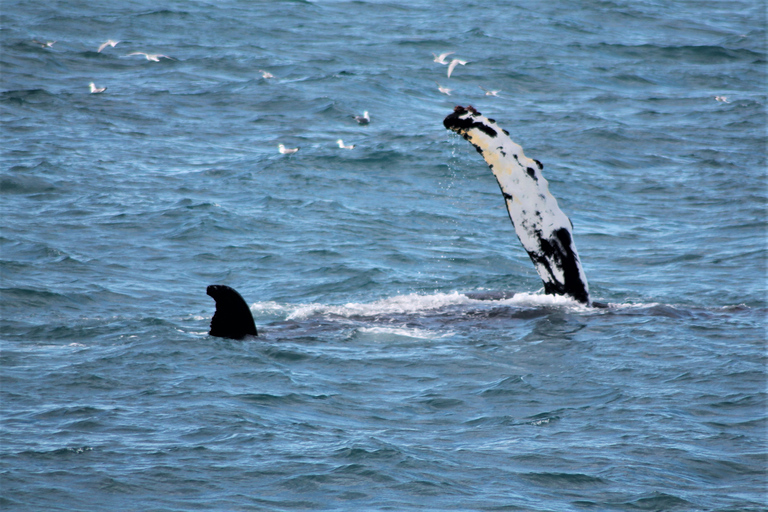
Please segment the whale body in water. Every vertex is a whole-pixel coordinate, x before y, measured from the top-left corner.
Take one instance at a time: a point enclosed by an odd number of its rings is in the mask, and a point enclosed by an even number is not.
[[[484,116],[472,107],[457,106],[452,113],[445,118],[443,123],[446,128],[457,133],[472,144],[483,157],[496,178],[504,198],[508,213],[517,235],[532,261],[544,284],[545,293],[568,296],[584,304],[590,305],[589,288],[572,235],[572,223],[559,207],[555,198],[548,190],[548,181],[542,176],[543,165],[537,160],[526,157],[521,146],[512,141],[508,132],[500,128],[495,121]]]

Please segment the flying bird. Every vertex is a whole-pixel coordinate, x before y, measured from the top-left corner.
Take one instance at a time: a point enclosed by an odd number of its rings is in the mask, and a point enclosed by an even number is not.
[[[355,148],[355,145],[354,144],[350,145],[344,145],[343,140],[338,138],[337,143],[341,149],[351,149]]]
[[[89,86],[90,88],[90,93],[94,94],[99,93],[106,91],[107,87],[96,87],[94,82],[90,82]]]
[[[437,85],[440,92],[446,94],[446,95],[450,95],[450,92],[453,90],[442,86],[437,82],[435,82]]]
[[[160,58],[164,58],[172,60],[177,60],[163,54],[150,54],[143,52],[133,52],[127,55],[128,56],[141,55],[145,56],[147,60],[151,61],[158,62]]]
[[[454,52],[446,52],[439,55],[432,53],[434,57],[433,61],[444,65],[448,64],[449,63],[445,61],[445,58],[449,55],[456,53]]]
[[[499,90],[490,90],[486,89],[481,86],[477,86],[480,88],[484,91],[486,96],[498,96],[498,93],[503,91]]]
[[[719,102],[730,103],[727,98],[726,96],[715,96],[714,99]]]
[[[114,47],[121,41],[116,41],[110,39],[103,43],[99,46],[97,52],[100,53],[108,46]]]
[[[278,144],[278,148],[280,153],[283,154],[290,154],[295,153],[300,150],[297,146],[297,148],[287,148],[282,144]]]
[[[370,120],[369,112],[365,110],[362,116],[355,115],[354,118],[358,123],[364,125],[369,123],[371,119]]]
[[[263,78],[266,79],[274,78],[274,75],[267,71],[263,70],[258,70],[262,75]]]
[[[50,48],[57,42],[55,41],[49,41],[45,42],[37,40],[38,39],[33,39],[33,41],[32,42],[39,45],[43,48]]]
[[[448,67],[447,76],[450,77],[457,64],[464,65],[468,62],[467,61],[463,61],[459,59],[453,59],[450,63]]]

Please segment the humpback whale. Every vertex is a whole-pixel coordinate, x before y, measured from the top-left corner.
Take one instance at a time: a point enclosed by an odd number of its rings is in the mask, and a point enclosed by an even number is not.
[[[216,309],[211,321],[209,334],[212,336],[230,338],[239,340],[244,338],[248,335],[258,336],[253,317],[247,304],[240,294],[231,287],[224,285],[209,285],[206,293],[215,300]]]
[[[585,305],[603,308],[608,305],[590,302],[588,283],[577,252],[572,233],[572,223],[559,207],[556,198],[549,192],[547,180],[542,175],[543,165],[540,161],[526,157],[521,146],[512,141],[508,132],[470,106],[458,106],[443,121],[444,127],[457,133],[472,144],[483,157],[495,176],[517,235],[532,261],[543,283],[546,294],[567,296]],[[216,301],[216,310],[210,325],[210,335],[243,340],[248,335],[258,336],[252,315],[247,304],[237,291],[227,285],[209,285],[206,292]],[[468,297],[480,300],[495,300],[509,298],[509,293],[467,293]]]
[[[548,190],[548,181],[542,176],[543,164],[537,160],[526,157],[521,146],[512,141],[507,131],[500,128],[495,121],[484,116],[472,107],[457,106],[442,122],[446,128],[457,133],[473,145],[482,156],[495,176],[505,201],[509,216],[518,237],[531,259],[543,283],[546,294],[569,296],[582,304],[590,305],[589,288],[572,235],[572,223],[559,207],[555,198]]]

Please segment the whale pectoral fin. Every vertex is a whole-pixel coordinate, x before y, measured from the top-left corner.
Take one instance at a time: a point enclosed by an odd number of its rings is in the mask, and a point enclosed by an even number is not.
[[[511,140],[507,131],[500,128],[493,119],[484,117],[475,108],[458,106],[442,121],[446,128],[457,133],[471,143],[486,161],[497,180],[504,198],[509,215],[519,239],[533,262],[543,282],[546,294],[567,295],[584,304],[590,304],[588,283],[572,238],[573,224],[557,205],[557,201],[548,190],[548,183],[541,172],[544,166],[540,161],[526,157],[520,146]]]
[[[212,336],[230,338],[239,340],[244,338],[248,335],[258,336],[256,327],[248,305],[239,293],[231,287],[224,285],[209,285],[206,293],[216,301],[216,310],[211,321],[209,334]]]

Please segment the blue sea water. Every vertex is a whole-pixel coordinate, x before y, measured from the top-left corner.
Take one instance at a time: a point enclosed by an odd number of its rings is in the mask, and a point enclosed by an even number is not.
[[[0,504],[4,510],[661,510],[754,511],[767,509],[766,453],[766,5],[764,1],[557,0],[547,1],[132,1],[112,2],[4,0],[1,9],[0,100],[2,112],[1,352]],[[500,123],[531,157],[542,161],[550,189],[574,224],[574,235],[594,299],[612,306],[598,310],[541,294],[542,284],[516,237],[491,171],[469,144],[444,129],[441,121],[457,105],[470,105]],[[236,287],[250,304],[261,336],[239,342],[206,335],[215,306],[204,290],[213,282]],[[431,55],[449,51],[468,62],[449,77]],[[470,299],[469,292],[517,294],[495,300]],[[278,143],[301,148],[294,156],[277,153]],[[373,121],[364,127],[352,119],[367,109]],[[166,54],[155,63],[131,52]],[[96,52],[107,38],[121,43]],[[91,80],[107,91],[90,95]]]

